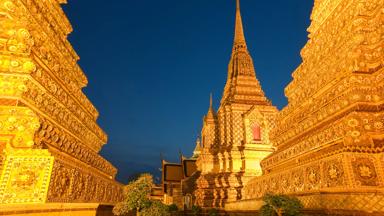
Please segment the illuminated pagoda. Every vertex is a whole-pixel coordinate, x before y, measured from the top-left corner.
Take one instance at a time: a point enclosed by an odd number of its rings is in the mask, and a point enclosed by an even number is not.
[[[209,109],[203,121],[203,126],[201,134],[202,140],[202,146],[201,153],[197,161],[198,169],[201,173],[201,177],[197,180],[196,201],[197,205],[205,207],[223,207],[226,202],[240,200],[242,196],[241,192],[243,187],[251,178],[261,175],[262,171],[259,162],[273,151],[273,147],[269,140],[269,131],[273,127],[275,115],[278,111],[266,97],[256,77],[253,61],[248,50],[244,34],[239,0],[236,0],[236,15],[234,41],[231,58],[229,62],[227,80],[219,108],[216,113],[213,107],[213,102],[211,97]]]

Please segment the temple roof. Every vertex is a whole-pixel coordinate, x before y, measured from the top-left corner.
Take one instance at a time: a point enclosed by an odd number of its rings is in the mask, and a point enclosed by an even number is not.
[[[183,178],[183,171],[182,166],[181,164],[166,162],[168,161],[163,160],[162,163],[162,177],[163,183],[170,182],[180,182]]]
[[[180,154],[180,163],[173,163],[162,160],[162,178],[163,184],[166,183],[172,183],[170,182],[176,183],[180,183],[182,179],[186,178],[190,176],[195,172],[197,171],[196,160],[197,158],[191,157],[193,158],[188,158]]]
[[[192,158],[188,159],[189,158],[182,158],[181,165],[182,165],[183,173],[183,177],[186,178],[190,177],[194,173],[197,171],[196,159]]]

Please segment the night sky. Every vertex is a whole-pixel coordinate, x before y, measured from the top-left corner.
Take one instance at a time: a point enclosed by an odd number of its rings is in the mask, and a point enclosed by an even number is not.
[[[180,149],[185,155],[190,156],[195,146],[195,141],[201,129],[203,115],[207,113],[210,91],[214,97],[214,105],[217,110],[225,83],[232,46],[235,15],[235,0],[91,0],[70,0],[64,9],[75,30],[68,38],[81,58],[79,63],[90,81],[84,91],[100,112],[99,123],[109,136],[109,140],[100,153],[119,169],[117,180],[124,182],[132,175],[141,172],[150,172],[157,174],[160,164],[160,152],[168,161],[178,161],[178,153]],[[254,60],[257,76],[268,98],[280,109],[286,105],[287,101],[284,95],[284,89],[291,79],[291,74],[301,62],[300,51],[307,40],[307,31],[313,0],[241,0],[241,7],[248,48]]]

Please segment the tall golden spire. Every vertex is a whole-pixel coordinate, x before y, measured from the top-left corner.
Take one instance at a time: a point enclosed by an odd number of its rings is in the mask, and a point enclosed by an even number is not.
[[[262,104],[269,105],[269,102],[265,96],[263,91],[256,77],[255,71],[252,58],[249,53],[246,43],[243,26],[240,8],[240,0],[236,0],[236,17],[235,24],[234,41],[232,53],[230,62],[228,68],[228,75],[226,84],[224,89],[224,93],[221,101],[221,105],[234,102],[238,103],[255,105],[253,104]]]
[[[245,39],[243,27],[241,14],[240,7],[240,0],[236,0],[236,15],[235,30],[234,45],[234,49],[238,48],[242,46],[245,48],[246,48],[246,41]]]

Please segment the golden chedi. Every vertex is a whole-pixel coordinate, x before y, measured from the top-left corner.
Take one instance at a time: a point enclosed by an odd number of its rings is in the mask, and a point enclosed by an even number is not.
[[[262,161],[263,176],[252,179],[243,190],[243,201],[226,205],[227,209],[257,208],[256,202],[267,192],[296,195],[301,199],[306,208],[313,209],[342,210],[360,212],[384,212],[384,71],[384,39],[383,34],[384,0],[315,0],[311,18],[312,22],[309,28],[309,39],[301,53],[303,62],[293,73],[293,80],[285,90],[289,103],[278,115],[275,128],[270,133],[271,142],[278,150]]]
[[[197,162],[198,170],[202,173],[197,181],[196,200],[198,205],[206,207],[223,207],[226,201],[235,201],[242,198],[241,192],[244,184],[252,178],[262,174],[260,162],[263,158],[270,154],[273,150],[272,146],[269,140],[269,132],[273,124],[275,115],[278,111],[265,96],[263,91],[256,77],[252,58],[249,53],[244,35],[239,2],[237,0],[235,31],[234,43],[230,62],[228,68],[228,76],[219,108],[216,113],[212,106],[212,97],[208,113],[204,118],[202,132],[201,131],[202,145],[201,152]]]
[[[56,203],[114,203],[120,198],[121,186],[115,182],[116,168],[98,154],[107,139],[106,135],[96,123],[98,112],[81,90],[87,85],[87,79],[77,63],[79,58],[68,41],[67,36],[73,30],[60,5],[66,0],[0,0],[0,172],[0,209],[6,209],[1,205],[10,204]]]

